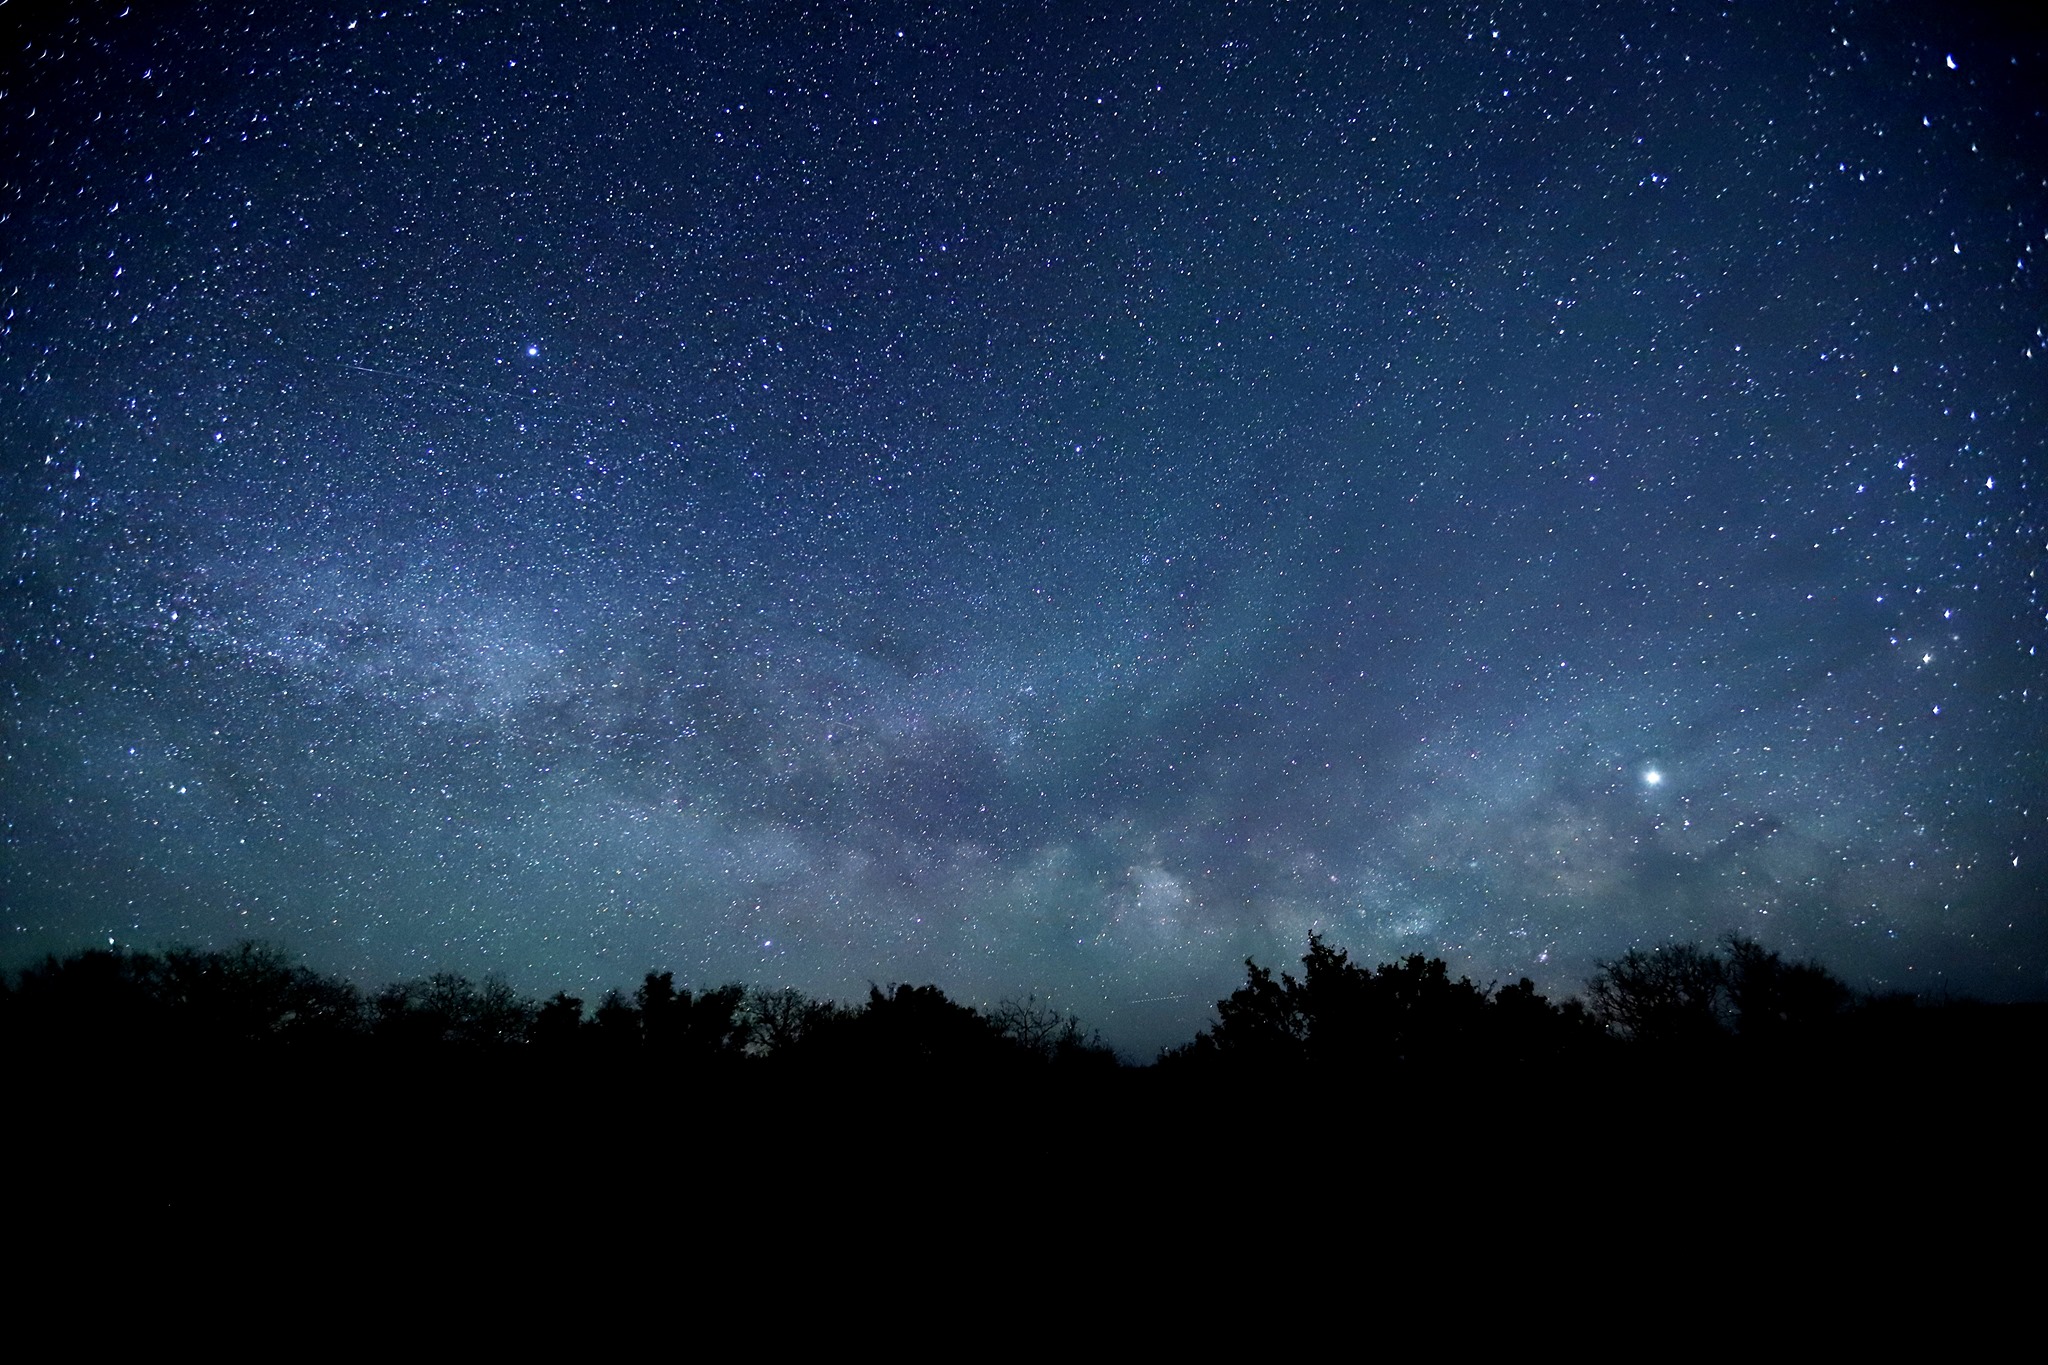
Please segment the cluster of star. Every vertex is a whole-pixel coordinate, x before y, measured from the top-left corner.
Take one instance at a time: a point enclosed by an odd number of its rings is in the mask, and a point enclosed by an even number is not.
[[[1530,975],[1560,991],[1626,947],[1746,932],[1877,987],[2043,988],[2041,459],[2048,184],[2038,107],[2043,54],[2020,35],[1815,2],[1752,13],[1623,7],[1597,21],[1419,3],[1352,15],[1178,7],[1016,27],[990,6],[894,17],[749,11],[645,20],[513,3],[203,23],[133,11],[29,25],[0,82],[0,429],[7,433],[0,658],[0,946],[15,960],[85,942],[268,939],[376,981],[445,967],[589,994],[647,969],[852,995],[872,981],[934,980],[969,1000],[1035,993],[1138,1048],[1186,1036],[1251,955],[1284,962],[1316,931],[1368,958],[1426,952],[1483,981]]]

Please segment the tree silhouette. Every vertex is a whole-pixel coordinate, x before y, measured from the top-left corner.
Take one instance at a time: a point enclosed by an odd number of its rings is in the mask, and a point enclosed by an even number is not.
[[[164,1040],[156,991],[160,962],[150,954],[91,948],[62,959],[50,955],[41,965],[23,970],[10,997],[10,1030],[25,1044],[43,1054],[86,1053],[162,1045]]]
[[[1577,998],[1555,1003],[1541,995],[1528,977],[1493,991],[1488,1023],[1495,1050],[1502,1060],[1524,1063],[1584,1054],[1603,1036],[1602,1026]]]
[[[1631,949],[1620,958],[1601,962],[1587,986],[1592,1014],[1608,1029],[1631,1042],[1659,1048],[1698,1048],[1725,1037],[1724,1012],[1725,966],[1717,956],[1695,944],[1670,944],[1651,949]]]
[[[388,985],[373,998],[375,1037],[387,1044],[414,1050],[442,1046],[469,1048],[505,1048],[525,1043],[536,1009],[500,978],[488,976],[480,986],[457,973],[441,972],[420,981]]]
[[[793,987],[772,991],[759,991],[749,994],[745,1007],[750,1020],[748,1049],[758,1057],[787,1060],[801,1055],[805,1048],[844,1023],[849,1011],[835,1002],[812,999]]]
[[[549,1052],[564,1052],[577,1046],[585,1026],[584,1001],[560,990],[535,1012],[529,1031],[529,1039],[536,1047]]]
[[[1310,1060],[1354,1064],[1369,1062],[1396,1064],[1462,1059],[1475,1055],[1484,1037],[1488,995],[1464,977],[1453,981],[1443,960],[1412,955],[1399,964],[1383,964],[1371,973],[1350,963],[1347,955],[1313,941],[1303,990],[1311,1023]]]
[[[1195,1040],[1198,1046],[1207,1041],[1216,1051],[1240,1058],[1277,1062],[1294,1062],[1302,1058],[1308,1027],[1296,1003],[1299,989],[1292,976],[1285,976],[1276,984],[1272,971],[1246,959],[1246,984],[1216,1005],[1220,1024]],[[1312,951],[1319,940],[1311,939]]]
[[[1065,1068],[1101,1068],[1118,1066],[1115,1054],[1097,1035],[1085,1033],[1076,1017],[1038,1004],[1034,996],[1021,1002],[1010,998],[998,1003],[987,1015],[996,1033],[1025,1058],[1051,1066]]]
[[[1213,1057],[1238,1065],[1344,1067],[1374,1065],[1409,1067],[1436,1062],[1477,1060],[1498,1051],[1497,1011],[1487,992],[1465,978],[1450,979],[1446,963],[1418,955],[1370,970],[1352,962],[1348,954],[1312,934],[1300,978],[1286,972],[1279,976],[1247,959],[1245,984],[1217,1004],[1218,1023],[1184,1048],[1171,1051],[1164,1060],[1190,1062]],[[1526,983],[1512,993],[1506,1009],[1525,1022],[1541,1018],[1547,1028],[1563,1019]]]
[[[336,1043],[358,1036],[364,1028],[364,1000],[352,984],[323,976],[289,960],[279,948],[250,941],[228,952],[204,952],[176,947],[165,953],[155,971],[156,1004],[176,1021],[177,1032],[194,1039],[220,1043]]]
[[[615,1056],[628,1056],[636,1054],[642,1046],[642,1030],[638,1008],[616,990],[610,990],[599,1004],[589,1025],[591,1038],[598,1051]]]
[[[365,1028],[364,1001],[350,983],[318,975],[270,945],[249,941],[225,952],[173,948],[162,954],[93,949],[27,969],[5,999],[11,1029],[32,1036],[43,1050],[162,1047],[336,1044],[359,1037]]]
[[[1741,935],[1731,934],[1723,941],[1727,956],[1722,978],[1737,1033],[1747,1042],[1781,1044],[1810,1039],[1840,1019],[1855,998],[1852,990],[1817,963],[1784,961],[1780,955]]]
[[[751,1021],[744,1008],[746,990],[737,984],[695,992],[675,987],[672,972],[648,972],[635,994],[634,1002],[644,1046],[651,1053],[669,1059],[706,1060],[738,1057],[745,1048]]]
[[[886,992],[871,986],[868,1004],[829,1033],[840,1059],[855,1065],[886,1070],[957,1071],[994,1068],[1017,1055],[990,1021],[973,1008],[954,1002],[937,985],[895,985]]]

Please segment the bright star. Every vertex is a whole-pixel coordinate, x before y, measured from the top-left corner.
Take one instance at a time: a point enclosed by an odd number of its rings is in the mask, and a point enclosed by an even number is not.
[[[1663,780],[1663,775],[1657,769],[1648,769],[1643,775],[1642,779],[1645,785],[1654,787],[1660,785]]]

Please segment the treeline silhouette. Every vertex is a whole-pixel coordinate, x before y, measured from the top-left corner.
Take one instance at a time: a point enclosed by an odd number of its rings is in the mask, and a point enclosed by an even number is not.
[[[1021,1068],[1103,1071],[1121,1065],[1114,1051],[1072,1018],[1027,998],[982,1010],[956,1002],[934,985],[891,985],[856,1006],[812,998],[794,989],[752,990],[736,984],[696,991],[676,985],[672,972],[651,970],[630,994],[611,991],[593,1009],[565,991],[541,1002],[522,996],[500,978],[441,973],[368,992],[293,962],[276,946],[251,941],[226,952],[176,948],[160,952],[96,949],[51,958],[0,983],[0,1040],[15,1057],[289,1051],[295,1054],[399,1060],[432,1056],[570,1058],[586,1061],[647,1061],[706,1068],[1015,1070]]]
[[[1438,1198],[1461,1190],[1490,1216],[1599,1190],[1618,1209],[1636,1189],[1666,1208],[1672,1171],[1714,1172],[1731,1193],[1790,1181],[1850,1209],[1935,1152],[1945,1169],[2008,1173],[2037,1166],[2030,1113],[2041,1057],[2043,1008],[1861,995],[1815,964],[1788,961],[1746,939],[1634,951],[1601,965],[1579,999],[1547,1000],[1528,980],[1484,988],[1421,955],[1369,968],[1318,938],[1287,973],[1252,962],[1204,1031],[1145,1065],[1120,1058],[1077,1019],[1029,999],[975,1009],[931,985],[889,985],[852,1004],[734,985],[691,990],[664,970],[598,1000],[526,997],[501,980],[442,973],[369,991],[305,967],[274,946],[77,951],[0,979],[0,1036],[17,1241],[141,1232],[174,1259],[207,1227],[253,1246],[350,1246],[371,1265],[399,1246],[546,1261],[611,1225],[747,1266],[783,1251],[784,1227],[891,1228],[930,1258],[975,1257],[970,1230],[1064,1227],[1075,1210],[1198,1245],[1218,1227],[1263,1227],[1265,1204],[1291,1188],[1308,1211],[1405,1249],[1455,1229],[1461,1257],[1479,1223],[1444,1217]]]
[[[1734,934],[1712,949],[1691,943],[1633,950],[1599,965],[1582,999],[1548,1000],[1529,979],[1483,988],[1421,954],[1369,969],[1315,936],[1294,975],[1247,961],[1245,983],[1216,1005],[1217,1022],[1146,1069],[1131,1066],[1077,1019],[1028,999],[981,1009],[955,1001],[934,985],[875,986],[858,1005],[733,984],[692,991],[666,971],[650,971],[630,994],[612,991],[594,1006],[564,992],[542,1001],[522,996],[503,980],[441,973],[368,992],[294,962],[278,947],[252,941],[229,951],[90,949],[0,978],[0,1042],[14,1058],[197,1056],[241,1052],[393,1062],[429,1058],[547,1059],[686,1067],[701,1073],[906,1073],[1098,1075],[1144,1069],[1181,1078],[1303,1071],[1454,1077],[1468,1072],[1581,1068],[1610,1061],[1892,1059],[1901,1051],[2036,1045],[2043,1031],[2041,1010],[1857,993],[1818,963],[1795,961]]]

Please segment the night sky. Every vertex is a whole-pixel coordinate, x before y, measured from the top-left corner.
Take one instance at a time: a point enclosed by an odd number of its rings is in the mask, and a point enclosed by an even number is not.
[[[1603,956],[1739,931],[1870,988],[2048,995],[2048,527],[2048,43],[1950,4],[775,5],[415,4],[299,16],[297,5],[14,4],[0,10],[0,963],[89,946],[268,941],[369,985],[449,970],[593,997],[650,969],[860,999],[871,982],[933,982],[973,1004],[1035,994],[1137,1055],[1192,1035],[1252,956],[1283,965],[1318,931],[1370,963],[1422,952],[1473,978],[1573,992]]]

